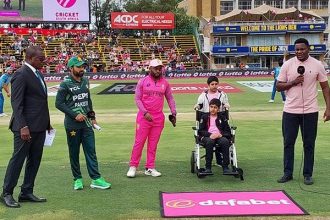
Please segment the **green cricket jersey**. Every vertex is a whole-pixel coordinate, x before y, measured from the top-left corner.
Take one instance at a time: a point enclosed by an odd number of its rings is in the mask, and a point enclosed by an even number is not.
[[[90,119],[88,119],[82,122],[75,121],[76,116],[80,113],[86,115],[88,112],[93,110],[91,98],[90,99],[89,83],[88,79],[82,76],[81,82],[76,81],[71,75],[65,79],[60,85],[56,98],[55,104],[56,108],[65,113],[64,126],[65,124],[66,129],[78,129],[86,127],[91,127],[92,125]]]

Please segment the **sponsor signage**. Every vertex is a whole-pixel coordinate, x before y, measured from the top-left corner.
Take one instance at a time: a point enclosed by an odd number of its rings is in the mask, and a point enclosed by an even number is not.
[[[230,54],[234,53],[239,54],[237,53],[241,54],[244,53],[248,54],[249,52],[249,47],[245,46],[236,46],[238,47],[234,46],[229,47],[227,46],[213,46],[212,53],[219,54],[217,53],[226,54]]]
[[[140,13],[118,12],[112,12],[111,15],[111,28],[116,29],[170,29],[174,29],[175,27],[175,23],[174,14],[172,13]]]
[[[56,1],[43,0],[43,20],[45,21],[68,22],[89,22],[90,20],[89,5],[89,0],[54,0]]]
[[[228,33],[258,33],[283,32],[295,32],[304,31],[309,32],[313,31],[318,32],[323,32],[326,28],[326,27],[325,23],[318,24],[314,23],[308,23],[304,24],[280,24],[258,25],[236,25],[230,26],[220,25],[222,26],[214,25],[213,28],[213,34]]]
[[[272,92],[274,81],[237,81],[237,83],[238,83],[245,86],[258,91],[261,92]]]
[[[173,93],[202,93],[202,92],[207,90],[208,88],[206,84],[170,84]],[[225,83],[219,83],[219,85],[218,89],[225,92],[226,93],[234,93],[241,92],[241,90],[229,84]]]
[[[60,85],[53,85],[55,86],[47,87],[47,90],[48,96],[56,96]],[[92,89],[100,85],[101,84],[90,84],[90,89]]]
[[[274,53],[284,54],[282,53],[288,50],[288,47],[285,45],[270,45],[266,46],[251,46],[250,48],[250,52],[253,53]]]
[[[136,89],[137,83],[114,83],[114,84],[97,94],[134,94]]]
[[[32,33],[37,33],[43,35],[48,35],[55,36],[56,34],[63,33],[70,33],[81,34],[85,34],[89,33],[89,30],[72,30],[74,29],[67,30],[61,29],[63,30],[57,29],[50,29],[32,28],[0,28],[0,34],[6,34],[9,32],[15,33],[19,35],[19,34],[24,35],[29,35]]]
[[[310,52],[311,54],[315,53],[313,54],[318,53],[325,53],[326,51],[326,45],[324,44],[313,44],[311,45],[310,46]],[[288,48],[289,53],[295,53],[295,46],[293,45],[289,45]]]
[[[163,217],[177,217],[220,216],[244,216],[267,215],[304,215],[308,213],[297,204],[283,191],[276,191],[272,192],[266,191],[268,192],[194,192],[172,193],[161,193],[161,204],[162,208],[161,213]]]
[[[89,4],[89,0],[53,0],[51,1],[47,0],[43,0],[43,19],[44,21],[67,22],[90,22]]]
[[[166,72],[165,75],[166,78],[176,78],[174,79],[183,78],[206,78],[211,76],[224,77],[265,77],[270,76],[273,71],[272,69],[252,69],[247,70],[233,69],[222,69],[217,71],[213,70],[207,70],[195,71],[191,70],[176,72]],[[86,73],[84,76],[90,80],[137,80],[146,76],[146,74],[142,72],[109,72],[107,73]],[[45,82],[57,82],[62,81],[69,76],[66,74],[43,74]],[[330,73],[330,69],[326,67],[326,73],[328,74]]]
[[[136,87],[137,83],[115,83],[106,89],[97,94],[134,94],[135,92]],[[201,93],[209,88],[204,84],[170,84],[172,92],[175,93],[183,94],[196,93]],[[232,85],[225,83],[220,83],[218,88],[226,93],[234,93],[241,92],[241,90],[232,86]]]
[[[213,46],[212,52],[215,54],[221,54],[226,55],[224,54],[237,55],[235,54],[245,55],[252,54],[250,55],[263,54],[283,54],[286,50],[290,53],[295,53],[295,50],[294,45],[264,45],[262,46],[254,46],[246,47],[248,46],[235,47]],[[322,44],[312,44],[314,45],[310,45],[310,52],[311,54],[324,53],[326,52],[326,45]]]

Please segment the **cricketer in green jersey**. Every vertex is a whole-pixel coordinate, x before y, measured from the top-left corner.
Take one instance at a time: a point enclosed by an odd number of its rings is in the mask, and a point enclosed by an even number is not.
[[[56,108],[65,113],[64,125],[66,130],[71,168],[74,179],[74,189],[79,190],[83,189],[83,182],[80,168],[79,159],[80,145],[82,144],[86,160],[87,168],[89,175],[92,180],[90,187],[102,189],[107,189],[111,187],[111,184],[105,181],[101,176],[98,169],[98,163],[95,148],[95,137],[93,129],[97,124],[90,95],[89,86],[89,82],[87,78],[83,76],[85,71],[86,63],[79,57],[72,57],[68,62],[67,66],[70,70],[70,74],[60,85],[56,98],[56,103],[55,101]]]

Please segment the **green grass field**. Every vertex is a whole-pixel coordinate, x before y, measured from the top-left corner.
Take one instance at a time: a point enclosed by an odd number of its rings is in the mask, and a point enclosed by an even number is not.
[[[92,90],[94,106],[102,131],[96,132],[97,144],[96,149],[98,157],[100,170],[103,176],[113,184],[112,189],[108,190],[93,190],[89,188],[90,180],[88,176],[83,155],[81,151],[81,168],[84,176],[85,190],[75,192],[72,188],[72,179],[63,124],[63,114],[56,110],[54,106],[54,97],[49,97],[49,103],[53,127],[57,129],[57,136],[53,147],[45,149],[43,158],[36,182],[35,194],[46,197],[49,202],[42,204],[23,203],[21,209],[9,209],[0,204],[0,219],[137,219],[160,219],[159,191],[207,191],[274,190],[283,189],[311,214],[310,216],[298,217],[254,217],[259,219],[330,219],[330,211],[329,196],[306,192],[299,188],[322,192],[329,193],[330,176],[328,172],[330,160],[329,133],[329,123],[323,123],[320,119],[317,143],[314,178],[316,183],[311,186],[305,186],[299,174],[302,146],[299,135],[296,147],[294,180],[285,184],[279,184],[275,181],[282,175],[282,158],[283,150],[281,132],[281,117],[282,103],[278,93],[274,104],[268,104],[270,93],[261,93],[239,85],[235,80],[271,80],[271,78],[243,79],[221,79],[221,81],[231,84],[242,89],[242,93],[229,94],[231,106],[231,115],[235,125],[238,126],[236,143],[238,154],[239,165],[244,171],[245,180],[241,181],[231,176],[223,176],[217,167],[212,168],[216,175],[199,180],[196,175],[190,173],[190,155],[194,145],[193,132],[191,128],[194,124],[194,114],[192,110],[198,94],[176,94],[178,117],[177,127],[173,128],[167,121],[159,145],[157,157],[157,169],[162,172],[163,176],[158,178],[147,177],[140,173],[134,180],[126,177],[134,135],[136,109],[133,95],[95,95],[116,81],[106,81],[94,82],[102,85]],[[7,164],[12,152],[12,134],[8,129],[9,117],[0,118],[1,145],[0,150],[0,185],[2,183]],[[193,82],[204,83],[207,79],[187,79],[183,80],[169,80],[176,83]],[[321,92],[319,98],[323,115],[324,103]],[[10,113],[10,105],[6,98],[5,112]],[[14,193],[16,199],[19,192],[18,186]],[[144,156],[139,169],[143,170]],[[165,105],[167,114],[169,108]],[[242,219],[239,217],[227,219]],[[244,219],[254,219],[252,216]],[[18,185],[23,181],[21,177]],[[56,84],[52,83],[47,86]]]
[[[29,17],[42,18],[43,15],[42,14],[43,10],[42,5],[42,0],[26,0],[25,3],[25,11],[21,10],[20,12],[21,16],[25,17]],[[13,2],[12,0],[12,6],[13,10],[18,10],[19,6],[19,2],[18,0],[14,0]]]

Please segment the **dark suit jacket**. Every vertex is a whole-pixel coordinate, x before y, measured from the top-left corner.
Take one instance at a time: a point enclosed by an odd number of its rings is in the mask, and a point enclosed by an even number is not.
[[[11,82],[11,101],[13,112],[9,127],[13,131],[20,131],[21,128],[27,126],[29,127],[30,132],[39,132],[46,131],[50,126],[50,119],[48,106],[47,95],[40,81],[29,67],[24,65],[14,73]],[[45,85],[46,86],[45,82],[43,81]]]

